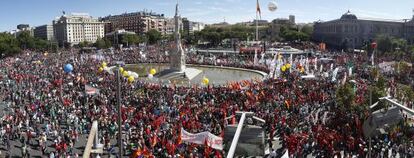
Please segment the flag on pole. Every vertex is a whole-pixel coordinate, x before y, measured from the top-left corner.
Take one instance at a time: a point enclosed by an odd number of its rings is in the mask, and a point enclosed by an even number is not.
[[[257,49],[255,49],[254,60],[255,61],[253,61],[255,66],[258,65],[258,56],[257,52],[258,54]]]
[[[289,158],[290,156],[289,155],[289,151],[287,149],[286,151],[282,156],[281,158]]]
[[[259,14],[261,20],[261,11],[259,3],[259,0],[257,0],[257,11],[256,9],[257,13],[258,14]]]
[[[374,51],[371,55],[371,63],[373,67],[375,65],[374,60]]]
[[[332,82],[335,82],[336,81],[336,77],[339,70],[340,69],[336,68],[335,69],[333,72],[332,78]]]

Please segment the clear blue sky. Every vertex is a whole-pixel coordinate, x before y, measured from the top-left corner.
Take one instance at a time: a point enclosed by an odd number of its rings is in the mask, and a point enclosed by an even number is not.
[[[94,17],[98,17],[113,14],[118,14],[126,12],[140,11],[144,9],[150,10],[170,16],[173,16],[176,0],[1,0],[0,5],[0,31],[9,31],[15,29],[17,24],[26,23],[32,26],[36,26],[44,24],[51,24],[54,18],[61,15],[63,10],[67,13],[75,12],[78,13],[88,13]],[[349,9],[358,16],[363,17],[368,17],[392,19],[402,19],[411,18],[413,14],[414,0],[259,0],[262,8],[262,19],[270,20],[281,17],[286,17],[290,14],[296,15],[297,22],[312,22],[318,20],[330,20],[338,18]],[[232,23],[244,21],[252,21],[255,17],[256,0],[180,0],[181,6],[181,15],[188,18],[193,21],[198,21],[208,23],[215,23],[225,21]],[[276,12],[271,12],[267,10],[267,6],[270,1],[276,1],[279,7]]]

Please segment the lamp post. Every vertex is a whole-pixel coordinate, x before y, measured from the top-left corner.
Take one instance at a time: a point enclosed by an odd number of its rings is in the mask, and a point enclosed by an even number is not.
[[[116,64],[116,70],[117,86],[117,98],[118,116],[118,140],[119,154],[119,158],[121,158],[123,155],[123,151],[122,134],[122,118],[121,120],[122,113],[121,96],[121,91],[120,74],[120,67],[123,65],[125,65],[125,63],[121,61],[117,61]]]
[[[377,44],[376,42],[372,42],[371,45],[372,51],[373,51],[371,56],[371,60],[372,66],[371,71],[369,76],[370,76],[369,78],[372,83],[374,80],[372,75],[373,75],[372,73],[375,62],[374,61],[374,53],[375,53],[377,48]],[[371,158],[372,147],[372,143],[371,136],[369,136],[369,143],[368,154],[368,158]],[[370,91],[370,95],[369,102],[370,100],[370,105],[372,105],[372,88],[371,86],[369,93]]]

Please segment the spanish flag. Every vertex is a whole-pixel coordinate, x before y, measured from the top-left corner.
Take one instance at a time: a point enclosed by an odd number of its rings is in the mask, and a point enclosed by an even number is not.
[[[177,145],[183,144],[182,143],[182,139],[181,134],[182,136],[181,129],[179,129],[179,134],[177,140]]]
[[[290,104],[288,100],[285,100],[285,103],[288,109],[290,109]]]
[[[261,20],[261,11],[259,3],[259,0],[257,0],[257,10],[256,10],[260,17]]]

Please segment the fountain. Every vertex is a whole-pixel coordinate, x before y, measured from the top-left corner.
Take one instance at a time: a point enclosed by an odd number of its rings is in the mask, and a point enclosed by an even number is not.
[[[175,47],[173,51],[170,55],[170,64],[150,63],[145,63],[129,64],[125,65],[125,69],[136,73],[144,80],[151,82],[169,83],[173,83],[184,86],[190,84],[200,84],[204,77],[208,78],[211,81],[210,84],[217,85],[224,85],[230,82],[255,79],[263,80],[267,74],[260,71],[238,68],[218,66],[196,65],[186,64],[186,53],[183,49],[181,41],[181,35],[179,31],[179,27],[180,19],[179,13],[178,2],[177,1],[175,16]],[[150,78],[145,79],[144,76],[146,77],[150,69],[155,69],[158,73],[154,74],[154,79]]]

